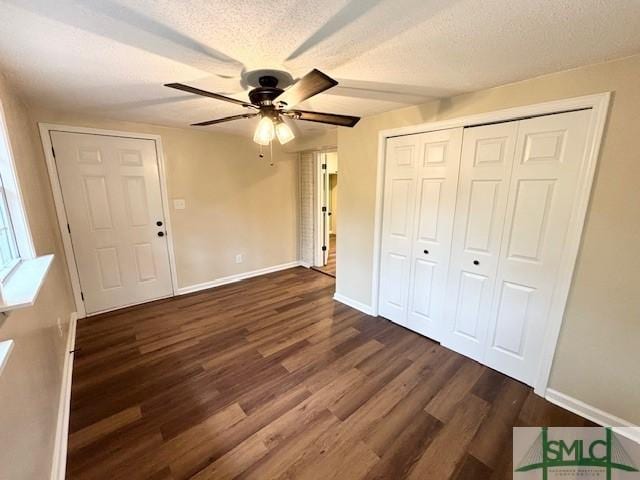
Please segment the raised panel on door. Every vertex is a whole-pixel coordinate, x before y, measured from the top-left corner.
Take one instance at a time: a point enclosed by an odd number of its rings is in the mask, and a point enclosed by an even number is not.
[[[419,144],[420,134],[387,139],[386,150],[385,175],[383,205],[383,217],[380,271],[380,284],[379,307],[380,315],[404,326],[407,317],[411,260],[412,239],[414,227],[414,218],[416,187],[416,171],[420,155]]]
[[[88,314],[117,308],[167,296],[172,293],[171,278],[166,237],[158,237],[158,231],[164,231],[164,226],[157,226],[156,221],[164,223],[155,142],[151,140],[51,131],[51,139],[56,153],[55,158],[68,220],[70,225],[73,251]]]
[[[543,338],[563,253],[568,226],[573,212],[577,185],[584,157],[590,114],[589,110],[541,117],[520,121],[505,222],[502,231],[502,250],[496,277],[497,284],[490,316],[489,335],[484,354],[486,364],[532,386],[539,367]]]
[[[407,314],[407,327],[431,338],[440,340],[443,328],[443,311],[452,235],[462,140],[462,128],[423,133],[419,138],[420,154],[416,170],[416,194],[414,215],[409,293],[409,306]]]
[[[446,286],[442,343],[452,349],[480,361],[484,353],[501,243],[501,234],[504,220],[517,131],[517,122],[513,122],[464,129],[459,180],[448,276]]]

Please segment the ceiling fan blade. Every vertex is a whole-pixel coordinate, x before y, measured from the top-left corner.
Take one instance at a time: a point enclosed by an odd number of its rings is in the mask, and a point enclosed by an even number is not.
[[[354,127],[360,119],[360,117],[327,113],[298,110],[288,110],[283,112],[284,114],[296,119],[308,121],[328,124],[349,127]]]
[[[316,69],[314,69],[303,77],[273,100],[274,102],[283,103],[288,107],[292,107],[311,97],[337,85],[338,82]]]
[[[169,83],[164,86],[171,88],[211,98],[228,102],[236,104],[245,107],[259,108],[258,107],[248,102],[229,97],[222,95],[210,92],[204,90],[179,83]]]
[[[191,126],[206,126],[221,123],[237,120],[245,118],[252,118],[258,116],[258,113],[250,113],[248,114],[241,114],[222,118],[218,119],[205,121],[197,123],[191,124]]]

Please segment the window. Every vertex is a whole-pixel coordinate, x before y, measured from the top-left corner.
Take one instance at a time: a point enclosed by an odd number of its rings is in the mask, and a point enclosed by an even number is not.
[[[40,257],[36,257],[34,248],[29,229],[15,166],[4,109],[0,103],[0,312],[4,312],[33,305],[53,259],[53,255],[47,255]],[[14,132],[18,135],[29,135],[29,132]]]
[[[12,271],[19,262],[20,256],[18,250],[10,213],[3,181],[0,175],[0,282],[4,280]]]

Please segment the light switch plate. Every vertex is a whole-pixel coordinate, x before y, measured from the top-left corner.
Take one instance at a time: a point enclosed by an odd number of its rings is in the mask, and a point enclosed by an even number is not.
[[[187,208],[186,207],[186,203],[184,199],[173,199],[174,209],[178,210]]]

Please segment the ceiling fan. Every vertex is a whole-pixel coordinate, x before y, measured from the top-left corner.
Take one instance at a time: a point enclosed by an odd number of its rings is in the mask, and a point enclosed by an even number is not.
[[[275,70],[263,70],[252,72],[252,77],[248,83],[256,87],[249,91],[249,102],[206,91],[180,83],[170,83],[165,86],[187,92],[236,104],[254,110],[250,112],[192,124],[192,126],[205,126],[247,118],[261,117],[254,135],[254,141],[261,145],[269,145],[276,136],[282,145],[294,139],[294,135],[289,126],[282,120],[285,118],[315,122],[339,126],[352,127],[356,125],[360,117],[293,109],[297,104],[335,86],[339,83],[318,70],[314,69],[285,90],[277,86],[280,84],[286,87],[292,80],[289,74]]]

